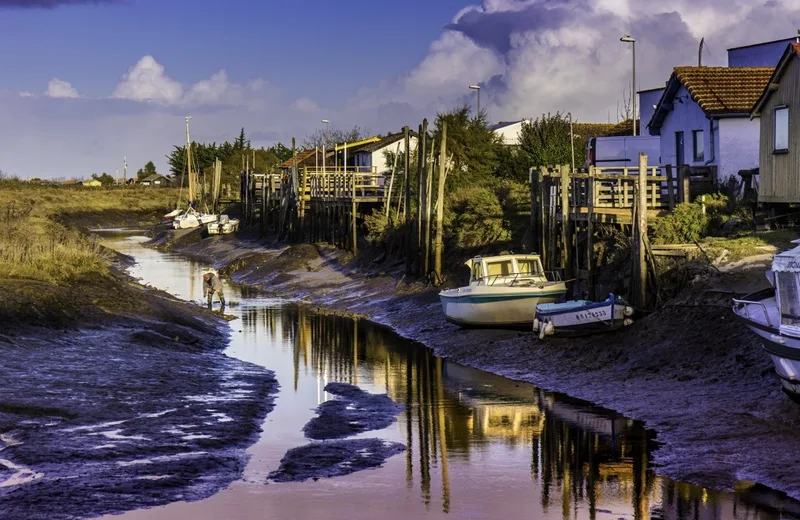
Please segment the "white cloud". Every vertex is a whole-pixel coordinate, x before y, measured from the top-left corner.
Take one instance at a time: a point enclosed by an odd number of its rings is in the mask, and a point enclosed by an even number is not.
[[[298,99],[293,102],[292,107],[302,112],[310,113],[314,113],[319,111],[319,106],[311,99],[307,97],[303,97]]]
[[[57,78],[53,78],[48,82],[48,86],[45,95],[54,98],[76,98],[80,97],[78,91],[68,82]]]
[[[148,55],[143,57],[122,76],[112,95],[114,98],[138,101],[146,101],[158,103],[173,104],[179,102],[182,98],[184,90],[181,83],[165,75],[163,65],[159,64],[152,56]]]

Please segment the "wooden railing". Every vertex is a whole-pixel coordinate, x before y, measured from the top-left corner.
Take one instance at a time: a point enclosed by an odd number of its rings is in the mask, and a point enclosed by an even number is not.
[[[596,210],[632,208],[636,197],[639,179],[639,169],[634,167],[623,167],[619,168],[591,168],[582,172],[570,173],[568,169],[542,171],[544,180],[551,179],[548,183],[550,197],[561,198],[561,190],[565,188],[569,190],[569,202],[571,207],[579,207],[592,208]],[[678,179],[672,176],[672,167],[648,166],[646,170],[646,200],[648,209],[672,209],[678,203],[688,199],[688,177],[679,174]],[[567,184],[561,180],[562,175],[568,175],[569,179]]]

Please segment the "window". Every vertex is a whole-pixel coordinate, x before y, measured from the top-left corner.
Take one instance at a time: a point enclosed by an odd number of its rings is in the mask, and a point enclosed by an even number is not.
[[[505,261],[487,263],[488,277],[503,276],[501,277],[509,276],[513,275],[512,262],[509,260]]]
[[[477,280],[481,278],[482,274],[481,273],[481,262],[479,261],[475,261],[477,262],[473,262],[472,269],[472,278],[473,280]]]
[[[694,162],[700,162],[704,161],[704,134],[703,130],[695,130],[692,132],[693,146],[693,158]]]
[[[774,151],[788,151],[789,145],[788,141],[789,125],[789,108],[784,106],[785,107],[777,107],[774,111]]]
[[[799,273],[787,272],[777,272],[777,277],[779,296],[781,311],[781,324],[796,327],[800,327],[800,286],[798,277]]]
[[[519,271],[521,275],[540,275],[539,263],[535,260],[517,260]]]

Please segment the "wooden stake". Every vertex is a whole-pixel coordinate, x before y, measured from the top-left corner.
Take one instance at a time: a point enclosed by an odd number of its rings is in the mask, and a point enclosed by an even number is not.
[[[427,151],[427,118],[425,118],[420,128],[420,135],[418,139],[422,143],[418,147],[417,196],[416,242],[416,252],[415,259],[416,268],[415,272],[417,276],[421,275],[423,265],[421,256],[423,235],[422,228],[422,217],[424,209],[423,202],[423,177],[426,171]]]
[[[444,192],[446,177],[447,149],[446,151],[447,128],[447,123],[443,120],[441,132],[439,160],[439,171],[436,207],[435,249],[434,268],[436,275],[436,280],[437,284],[442,278],[443,219]]]
[[[431,241],[431,217],[432,183],[434,163],[434,153],[435,143],[432,142],[430,148],[430,155],[426,170],[425,204],[424,233],[425,233],[424,242],[424,269],[423,274],[427,277],[430,272],[430,263],[432,254]]]
[[[596,297],[595,290],[594,270],[593,227],[594,215],[595,193],[595,181],[594,177],[596,173],[594,167],[590,167],[589,172],[589,176],[587,180],[587,201],[588,207],[586,245],[587,263],[587,289],[589,293],[589,299],[594,301]]]
[[[570,220],[569,209],[569,198],[570,184],[569,167],[559,166],[560,174],[561,216],[561,266],[565,274],[565,279],[569,279],[571,269],[569,259],[569,252],[570,250],[568,241]]]
[[[412,255],[411,227],[408,210],[410,202],[410,184],[409,180],[410,160],[410,144],[409,129],[406,125],[403,129],[404,135],[405,156],[404,159],[404,206],[403,215],[405,231],[404,233],[405,239],[406,261],[406,275],[411,275]]]
[[[392,190],[395,176],[396,172],[399,155],[400,146],[401,142],[398,142],[394,158],[391,177],[390,178],[388,193],[385,197],[384,205],[384,209],[386,220],[386,224],[389,225],[389,215],[390,217]]]
[[[641,309],[645,308],[647,304],[647,272],[645,236],[647,232],[647,157],[645,153],[639,153],[639,176],[637,180],[637,198],[636,203],[637,207],[636,216],[636,220],[634,224],[636,241],[635,242],[636,281],[636,305]]]

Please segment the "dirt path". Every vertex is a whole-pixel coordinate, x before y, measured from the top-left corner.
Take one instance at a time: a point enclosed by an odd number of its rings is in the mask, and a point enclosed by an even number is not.
[[[783,395],[776,375],[756,336],[734,322],[729,307],[730,291],[742,293],[765,285],[764,266],[750,264],[696,279],[682,295],[663,310],[637,322],[632,327],[610,335],[571,340],[549,339],[541,343],[529,332],[460,329],[444,321],[436,290],[403,282],[401,268],[382,265],[365,268],[353,263],[347,254],[326,247],[306,245],[288,246],[229,236],[200,239],[196,233],[160,234],[151,244],[215,263],[233,281],[255,286],[278,296],[293,298],[338,311],[366,316],[432,348],[437,355],[471,366],[585,399],[643,421],[655,430],[663,447],[654,454],[661,474],[709,487],[731,489],[737,480],[753,480],[800,499],[800,475],[791,469],[800,449],[800,408]]]

